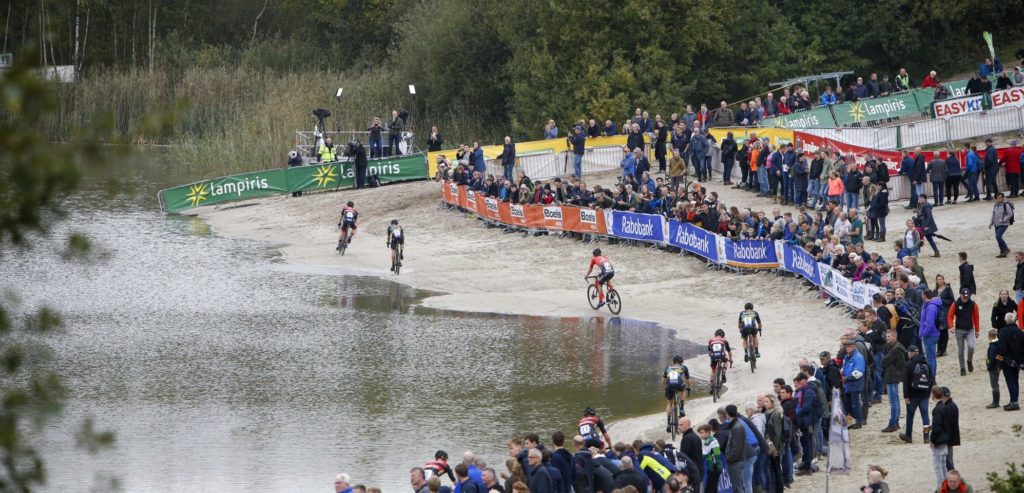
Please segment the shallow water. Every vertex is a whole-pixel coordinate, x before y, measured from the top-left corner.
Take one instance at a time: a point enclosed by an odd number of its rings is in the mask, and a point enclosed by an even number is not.
[[[27,310],[46,302],[64,314],[67,329],[51,341],[72,396],[63,416],[46,427],[39,435],[51,475],[49,491],[83,491],[99,476],[116,476],[125,491],[328,491],[336,472],[349,472],[356,482],[401,492],[408,488],[408,469],[430,459],[436,449],[445,449],[454,457],[469,449],[502,471],[505,441],[512,436],[538,431],[547,443],[551,431],[562,430],[571,436],[583,406],[596,406],[607,421],[661,410],[660,369],[673,353],[693,354],[696,346],[676,338],[674,332],[651,323],[614,319],[568,319],[444,312],[418,306],[429,293],[375,278],[314,274],[283,264],[272,246],[218,237],[198,218],[161,216],[151,196],[161,181],[142,169],[142,194],[109,199],[96,182],[71,201],[72,219],[29,252],[3,251],[0,264],[0,290],[15,289]],[[117,432],[117,448],[92,457],[75,447],[74,432],[83,417],[94,416],[99,428]],[[85,231],[94,239],[98,261],[87,265],[62,261],[58,244],[71,231]]]

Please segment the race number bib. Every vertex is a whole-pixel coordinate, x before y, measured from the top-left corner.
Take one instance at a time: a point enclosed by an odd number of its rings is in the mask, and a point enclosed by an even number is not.
[[[346,219],[349,220],[353,220],[355,216],[355,213],[352,211],[346,211],[345,214]]]

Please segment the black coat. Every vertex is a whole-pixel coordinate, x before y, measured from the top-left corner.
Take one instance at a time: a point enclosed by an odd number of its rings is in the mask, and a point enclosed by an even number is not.
[[[543,464],[530,471],[528,479],[528,486],[531,493],[557,493],[554,481],[547,468]]]
[[[974,275],[973,265],[965,262],[960,264],[958,268],[959,270],[959,284],[960,289],[966,288],[970,289],[972,295],[977,295],[977,290]]]
[[[647,490],[647,479],[646,475],[635,468],[621,470],[614,475],[614,489],[620,489],[628,485],[634,486],[638,492],[643,492]]]
[[[1024,290],[1024,261],[1016,264],[1015,279],[1013,289],[1015,291]]]
[[[902,381],[904,376],[906,363],[906,355],[905,348],[898,341],[891,344],[887,344],[885,348],[885,353],[882,360],[883,376],[883,383],[887,384],[894,383],[898,384]]]
[[[922,234],[927,235],[936,233],[938,230],[937,224],[935,222],[933,214],[933,206],[929,203],[925,203],[921,208],[918,216],[920,220],[919,226],[922,230]]]
[[[691,463],[698,465],[703,464],[703,442],[694,430],[690,428],[682,437],[680,443],[678,452],[685,456]]]
[[[905,366],[904,370],[903,385],[903,394],[904,398],[923,398],[927,399],[930,394],[930,389],[926,390],[912,389],[911,384],[914,374],[914,369],[917,364],[922,363],[929,366],[923,354],[917,353],[914,357],[909,360]],[[935,385],[934,375],[930,375],[931,386]],[[930,366],[928,372],[931,373]]]
[[[1000,352],[1004,359],[1004,364],[1015,364],[1019,365],[1024,359],[1024,332],[1021,331],[1016,324],[1010,324],[1000,329],[998,333],[998,338],[1000,342]]]
[[[889,201],[887,188],[880,188],[876,194],[872,198],[868,207],[867,213],[869,218],[886,218],[890,211],[888,204]]]
[[[932,444],[937,445],[960,446],[959,413],[958,408],[952,399],[950,399],[943,403],[937,403],[932,410],[932,418],[930,440]]]
[[[595,482],[594,471],[596,467],[600,467],[595,464],[592,453],[588,450],[577,451],[573,458],[573,470],[571,483],[574,491],[577,493],[594,493],[595,489]]]
[[[992,308],[991,323],[992,328],[998,329],[1006,325],[1005,318],[1006,314],[1011,312],[1016,313],[1017,307],[1012,298],[1005,304],[1003,304],[997,299]]]

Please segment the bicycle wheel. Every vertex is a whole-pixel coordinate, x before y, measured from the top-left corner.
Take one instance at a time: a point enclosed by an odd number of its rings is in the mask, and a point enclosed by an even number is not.
[[[678,414],[678,396],[674,398],[672,408],[670,412],[669,423],[672,441],[674,442],[677,436],[678,428],[678,423],[679,419]]]
[[[598,288],[592,284],[588,286],[587,295],[588,300],[592,309],[597,310],[599,301],[598,296]]]
[[[721,368],[722,362],[719,362],[716,367],[713,380],[712,391],[713,402],[717,402],[720,397],[720,393],[722,376],[722,370]]]
[[[394,272],[396,276],[400,274],[400,271],[402,264],[400,261],[396,261],[394,265]]]
[[[752,336],[748,336],[747,352],[750,365],[752,373],[754,373],[756,369],[756,353],[754,345],[754,339]]]
[[[610,289],[607,294],[607,305],[612,314],[617,315],[620,313],[621,307],[621,301],[619,295],[616,290]]]

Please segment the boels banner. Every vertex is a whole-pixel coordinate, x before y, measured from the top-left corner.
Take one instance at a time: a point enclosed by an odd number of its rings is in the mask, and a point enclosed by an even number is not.
[[[241,174],[207,180],[160,191],[158,195],[162,209],[169,213],[175,213],[192,208],[222,203],[300,191],[335,190],[354,187],[355,178],[354,162],[331,162]],[[382,183],[422,179],[427,177],[422,153],[390,159],[369,160],[367,170],[368,175],[376,175]]]
[[[595,209],[570,206],[523,204],[512,204],[488,197],[451,182],[443,183],[442,189],[445,202],[473,212],[490,221],[524,228],[553,231],[567,231],[588,234],[608,235],[605,225],[605,214]]]

